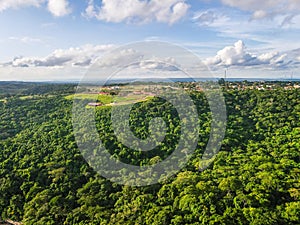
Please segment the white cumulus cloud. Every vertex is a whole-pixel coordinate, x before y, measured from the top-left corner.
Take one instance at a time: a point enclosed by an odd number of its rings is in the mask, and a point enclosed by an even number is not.
[[[74,48],[64,49],[60,49],[56,50],[52,53],[45,57],[15,57],[12,61],[2,64],[2,66],[25,67],[49,67],[72,66],[77,66],[81,67],[88,66],[92,64],[96,58],[111,50],[116,47],[112,45],[86,45]]]
[[[67,15],[72,12],[69,6],[69,2],[66,0],[48,0],[48,9],[54,16],[59,17]]]
[[[178,21],[183,18],[186,14],[190,6],[183,0],[167,0],[163,1],[155,0],[102,0],[101,6],[95,5],[94,1],[90,0],[85,12],[85,16],[92,18],[94,17],[100,20],[117,23],[121,22],[136,23],[145,23],[149,22],[154,21],[165,23],[172,24]]]
[[[291,62],[285,60],[288,54],[281,54],[278,52],[270,52],[257,55],[248,51],[243,41],[239,40],[232,46],[228,46],[219,51],[216,56],[206,59],[205,62],[207,65],[214,66],[223,66],[227,67],[234,66],[245,66],[243,67],[252,66],[250,67],[257,66],[269,66],[274,68],[287,66]]]

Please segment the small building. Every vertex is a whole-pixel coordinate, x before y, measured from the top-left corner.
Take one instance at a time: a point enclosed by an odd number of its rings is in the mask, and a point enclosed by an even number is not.
[[[88,106],[94,107],[101,106],[104,104],[97,102],[99,103],[88,103]]]
[[[299,89],[300,87],[300,85],[296,85],[295,83],[294,87],[295,89]]]
[[[104,91],[97,93],[100,95],[110,95],[110,93],[108,92],[102,92]]]

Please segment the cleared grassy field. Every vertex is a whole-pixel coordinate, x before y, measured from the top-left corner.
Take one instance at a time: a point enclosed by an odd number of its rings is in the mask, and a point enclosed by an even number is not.
[[[109,104],[113,102],[113,97],[110,95],[106,95],[92,94],[88,94],[83,93],[79,94],[75,94],[71,95],[65,97],[65,99],[70,100],[76,99],[87,100],[96,101],[100,102],[104,104]]]
[[[78,99],[83,100],[89,100],[92,102],[100,102],[104,104],[106,106],[121,105],[132,104],[150,99],[151,97],[152,96],[142,95],[134,95],[122,96],[118,96],[104,95],[98,94],[80,93],[82,94],[77,94],[66,96],[65,98],[68,100]]]

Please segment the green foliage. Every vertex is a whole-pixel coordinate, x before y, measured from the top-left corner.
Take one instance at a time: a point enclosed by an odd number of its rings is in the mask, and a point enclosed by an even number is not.
[[[204,162],[200,160],[209,137],[210,125],[209,107],[204,94],[200,92],[190,92],[198,110],[200,121],[199,142],[195,153],[185,168],[176,175],[168,180],[156,185],[138,188],[116,185],[96,174],[84,160],[75,142],[72,124],[72,101],[70,95],[74,87],[70,85],[24,84],[4,83],[2,96],[6,101],[0,101],[0,218],[21,221],[25,224],[123,224],[172,224],[176,225],[195,224],[299,224],[300,218],[300,101],[300,90],[285,90],[281,88],[265,91],[249,90],[241,91],[229,90],[224,92],[228,114],[228,121],[226,134],[221,151],[210,166],[204,171],[197,170]],[[114,135],[110,121],[111,107],[101,107],[96,109],[97,127],[101,138],[111,154],[125,162],[137,165],[146,164],[154,164],[166,158],[172,151],[180,134],[180,123],[176,110],[168,103],[158,98],[151,98],[146,101],[136,104],[130,114],[130,126],[136,137],[147,138],[150,119],[159,116],[166,121],[168,134],[160,147],[146,153],[132,150],[120,143]]]

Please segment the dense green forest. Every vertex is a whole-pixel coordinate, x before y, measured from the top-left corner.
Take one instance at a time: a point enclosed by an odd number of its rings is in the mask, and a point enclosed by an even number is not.
[[[280,86],[271,90],[237,90],[224,88],[224,94],[227,110],[227,126],[225,139],[215,161],[204,171],[199,171],[199,161],[208,140],[210,128],[210,117],[209,106],[203,93],[199,91],[190,91],[191,96],[197,107],[201,123],[197,149],[186,167],[173,177],[159,184],[143,187],[134,187],[118,185],[100,176],[87,164],[77,146],[73,135],[72,116],[73,100],[65,97],[74,92],[76,85],[8,83],[0,83],[0,220],[10,219],[27,224],[53,225],[68,224],[129,224],[179,225],[192,224],[250,224],[255,225],[300,224],[300,89],[285,89]],[[168,119],[168,135],[160,148],[146,154],[131,151],[119,143],[115,137],[109,122],[111,106],[97,107],[96,112],[99,133],[103,142],[113,155],[128,163],[137,165],[154,163],[164,159],[172,152],[180,125],[176,111],[170,104],[158,98],[153,98],[137,104],[131,114],[131,127],[137,137],[147,137],[147,118],[159,116]]]

